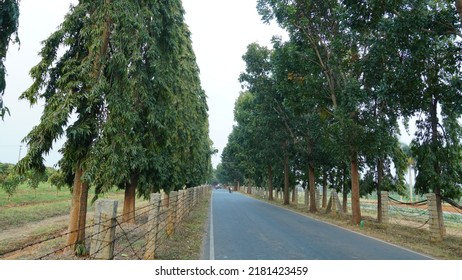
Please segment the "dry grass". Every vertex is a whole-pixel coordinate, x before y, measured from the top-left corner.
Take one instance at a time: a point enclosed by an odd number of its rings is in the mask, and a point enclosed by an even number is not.
[[[33,227],[29,225],[27,234],[21,235],[11,235],[7,238],[0,239],[0,253],[9,251],[16,248],[24,248],[0,257],[0,259],[14,259],[18,260],[25,259],[37,259],[45,256],[44,259],[71,260],[88,259],[90,240],[87,238],[86,245],[87,254],[80,257],[76,257],[73,252],[62,247],[66,244],[67,221],[67,217],[64,216],[60,219],[48,219],[35,223]],[[157,259],[174,260],[195,260],[200,259],[203,236],[208,215],[209,199],[204,199],[198,203],[181,222],[176,229],[174,235],[168,238],[164,235],[157,250]],[[145,247],[145,237],[147,226],[148,215],[146,209],[138,211],[139,215],[135,224],[120,223],[116,227],[116,239],[114,252],[116,260],[135,260],[143,258]],[[28,247],[28,245],[40,240],[45,240],[49,238],[53,239],[52,240]],[[137,202],[138,208],[144,209],[148,202],[146,201]],[[89,213],[86,220],[91,222],[93,213]],[[87,237],[92,234],[92,229],[87,230]],[[14,232],[21,232],[21,228],[14,228]],[[51,238],[63,234],[64,236],[56,238]]]
[[[164,243],[159,250],[157,258],[165,260],[198,260],[200,259],[203,242],[203,237],[205,233],[205,229],[208,216],[209,204],[209,199],[206,199],[198,204],[190,213],[188,217],[184,220],[176,230],[175,234]]]

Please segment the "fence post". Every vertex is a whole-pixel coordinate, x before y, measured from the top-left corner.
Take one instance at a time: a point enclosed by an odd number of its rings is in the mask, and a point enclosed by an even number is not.
[[[177,224],[176,219],[177,206],[178,192],[174,191],[173,190],[170,194],[170,199],[168,211],[167,233],[167,237],[168,235],[169,237],[174,234],[176,225]]]
[[[293,197],[294,195],[293,201],[294,199],[295,206],[299,207],[298,206],[298,190],[296,186],[294,188]]]
[[[316,203],[316,209],[320,209],[321,201],[321,195],[319,189],[316,188],[315,194],[316,200],[315,199]]]
[[[178,198],[177,213],[177,217],[176,219],[178,222],[182,220],[183,218],[184,208],[184,190],[180,190],[178,194]]]
[[[191,193],[192,189],[188,188],[187,190],[186,188],[186,193],[185,210],[186,213],[184,214],[186,215],[190,212],[191,206],[191,199],[192,201]]]
[[[158,234],[159,222],[159,217],[161,202],[161,193],[153,193],[150,197],[150,202],[151,208],[149,212],[148,223],[148,228],[146,236],[146,248],[144,256],[144,260],[152,260],[155,258],[155,254]]]
[[[116,220],[118,201],[114,200],[96,200],[94,219],[94,231],[93,236],[91,239],[90,256],[95,259],[104,260],[109,260],[113,259],[114,255],[115,230],[116,224]]]
[[[428,203],[429,220],[430,232],[430,240],[433,241],[442,241],[442,237],[440,233],[440,225],[438,216],[436,198],[436,194],[432,193],[428,193],[430,194],[426,194]]]
[[[194,188],[192,188],[192,201],[191,208],[195,206],[196,205],[197,195],[197,190],[194,186]]]
[[[184,189],[183,196],[183,209],[182,218],[186,217],[186,215],[187,215],[189,211],[188,206],[188,196],[189,192],[188,189]]]
[[[304,190],[304,195],[305,199],[304,204],[307,208],[308,210],[309,208],[309,198],[310,194],[307,186]]]
[[[387,191],[381,191],[381,208],[382,214],[381,212],[382,222],[384,224],[388,224],[389,220],[389,211],[388,207],[389,199],[388,197],[389,195]]]

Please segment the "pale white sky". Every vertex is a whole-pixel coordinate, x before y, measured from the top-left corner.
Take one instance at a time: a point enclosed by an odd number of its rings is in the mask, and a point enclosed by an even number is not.
[[[186,22],[189,26],[192,33],[193,46],[201,73],[202,86],[208,96],[210,131],[210,137],[220,153],[212,158],[214,166],[220,161],[220,155],[227,142],[227,138],[232,129],[234,103],[241,89],[238,79],[239,74],[244,70],[245,65],[241,58],[245,52],[248,44],[255,42],[269,46],[272,36],[284,34],[278,27],[263,24],[256,10],[256,0],[183,0],[183,5],[186,11]],[[77,4],[78,0],[20,0],[20,17],[19,34],[21,42],[20,48],[16,45],[11,45],[5,62],[8,73],[6,91],[4,97],[5,105],[11,110],[11,116],[6,116],[4,122],[0,121],[0,162],[15,163],[26,154],[26,147],[20,142],[33,127],[39,123],[43,105],[37,105],[31,108],[27,101],[19,101],[17,97],[30,86],[31,80],[28,74],[31,68],[39,62],[38,52],[42,49],[40,42],[46,39],[57,27],[61,22],[71,3]],[[54,149],[46,158],[46,166],[53,166],[62,156],[57,152],[65,139],[61,139],[54,145]],[[22,148],[20,153],[20,144]]]

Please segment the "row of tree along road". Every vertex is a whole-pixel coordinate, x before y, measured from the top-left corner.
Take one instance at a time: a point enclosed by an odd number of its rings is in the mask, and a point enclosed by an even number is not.
[[[20,96],[34,105],[42,100],[45,104],[40,123],[30,131],[24,140],[28,147],[27,155],[17,164],[15,170],[20,174],[33,170],[37,172],[45,172],[43,156],[51,150],[55,140],[65,136],[66,141],[61,150],[63,156],[59,163],[62,180],[73,189],[73,195],[70,219],[68,244],[78,244],[84,242],[86,209],[89,188],[94,186],[96,194],[101,194],[114,187],[125,189],[124,212],[124,221],[130,222],[134,220],[135,211],[135,195],[147,196],[162,189],[167,193],[185,187],[192,187],[204,182],[211,172],[211,142],[208,136],[208,111],[205,94],[200,84],[199,73],[187,26],[184,22],[184,11],[180,0],[169,1],[81,0],[69,10],[62,23],[43,43],[40,62],[29,71],[34,83]],[[2,12],[14,19],[9,25],[14,30],[3,39],[3,25],[7,23],[2,21],[2,44],[8,45],[18,21],[18,0],[2,1]],[[3,116],[7,111],[1,103]],[[2,48],[2,61],[5,56]]]
[[[238,77],[245,89],[236,102],[234,112],[236,123],[222,156],[222,163],[218,169],[219,177],[225,182],[265,186],[271,191],[268,198],[272,199],[272,188],[284,186],[284,203],[289,204],[289,192],[296,182],[306,182],[311,193],[310,198],[315,199],[316,184],[322,185],[325,193],[328,186],[351,196],[352,224],[359,224],[361,220],[359,197],[374,191],[388,190],[405,194],[405,175],[408,159],[399,142],[399,124],[402,120],[407,128],[415,118],[416,132],[410,147],[417,174],[414,190],[421,195],[430,192],[436,193],[438,211],[441,216],[441,198],[446,197],[457,200],[461,198],[462,168],[460,143],[462,128],[458,120],[462,112],[462,83],[460,67],[462,60],[460,1],[421,1],[407,0],[387,1],[323,1],[284,1],[258,0],[257,9],[265,23],[274,20],[288,32],[288,40],[274,37],[272,50],[254,43],[249,45],[243,57],[247,69]],[[309,211],[318,211],[313,200]]]

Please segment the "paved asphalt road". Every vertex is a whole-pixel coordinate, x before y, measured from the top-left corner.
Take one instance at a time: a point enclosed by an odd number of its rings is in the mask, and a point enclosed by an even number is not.
[[[334,226],[330,225],[264,202],[250,198],[237,192],[230,193],[226,190],[213,190],[210,216],[209,231],[204,250],[204,259],[229,260],[336,260],[408,260],[429,259],[429,257]]]

